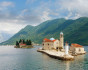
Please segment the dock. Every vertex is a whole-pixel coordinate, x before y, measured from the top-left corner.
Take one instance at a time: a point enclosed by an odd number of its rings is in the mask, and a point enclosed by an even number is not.
[[[39,49],[36,51],[43,53],[44,53],[51,57],[56,59],[68,61],[68,60],[71,61],[69,60],[74,60],[74,56],[70,55],[65,55],[65,53],[60,51],[50,50],[45,50]]]

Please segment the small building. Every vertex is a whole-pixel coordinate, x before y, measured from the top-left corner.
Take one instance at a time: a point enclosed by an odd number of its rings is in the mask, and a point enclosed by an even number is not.
[[[85,53],[84,48],[82,45],[72,43],[70,49],[70,50],[72,53],[73,54],[84,54]]]
[[[20,47],[21,48],[27,45],[25,44],[20,43],[19,45]]]
[[[43,49],[47,50],[54,49],[58,49],[59,45],[59,40],[52,38],[48,39],[46,37],[43,41],[43,45],[42,43],[43,47]]]
[[[43,49],[47,50],[54,49],[63,50],[64,48],[64,39],[62,31],[60,34],[60,39],[59,40],[57,39],[51,38],[49,39],[45,38],[42,43],[43,47]]]

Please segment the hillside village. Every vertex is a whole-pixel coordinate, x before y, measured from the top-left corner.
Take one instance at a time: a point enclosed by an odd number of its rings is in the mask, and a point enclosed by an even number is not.
[[[49,39],[45,38],[42,43],[42,49],[38,49],[39,52],[43,52],[51,56],[52,56],[64,59],[64,60],[68,60],[72,59],[70,60],[74,59],[74,56],[81,55],[81,54],[85,54],[87,52],[85,51],[83,46],[75,43],[72,43],[70,47],[68,43],[66,43],[68,42],[64,43],[64,39],[63,32],[60,32],[60,39],[59,40],[57,39],[51,38]],[[65,46],[63,45],[65,44]]]

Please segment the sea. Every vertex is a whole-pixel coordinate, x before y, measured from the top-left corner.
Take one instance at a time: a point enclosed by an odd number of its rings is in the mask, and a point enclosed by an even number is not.
[[[64,61],[52,58],[47,55],[43,53],[37,52],[37,49],[41,47],[42,46],[34,46],[34,48],[27,49],[19,48],[14,48],[14,46],[0,46],[0,70],[88,70],[88,46],[86,46],[84,47],[86,52],[87,52],[87,53],[83,55],[75,56],[75,60],[73,61]]]

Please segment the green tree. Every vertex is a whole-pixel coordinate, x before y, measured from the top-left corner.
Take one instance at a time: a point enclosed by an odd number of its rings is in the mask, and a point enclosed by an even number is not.
[[[19,42],[20,44],[22,41],[22,39],[20,39]]]
[[[31,44],[32,46],[31,40],[28,40],[30,46]]]
[[[19,42],[17,40],[16,42],[16,46],[19,46]]]
[[[22,40],[23,42],[24,45],[26,43],[24,39]]]
[[[28,40],[27,38],[26,43],[26,45],[29,45]]]

